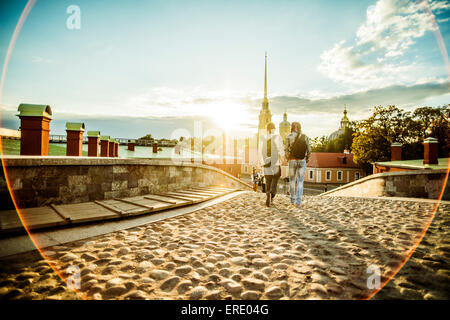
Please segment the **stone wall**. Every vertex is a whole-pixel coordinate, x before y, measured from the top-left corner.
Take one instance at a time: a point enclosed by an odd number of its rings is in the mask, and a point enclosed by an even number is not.
[[[350,183],[325,193],[322,195],[341,196],[372,197],[383,196],[408,197],[438,199],[442,190],[447,174],[447,170],[420,170],[384,173],[373,174],[357,181]],[[450,192],[447,181],[447,186],[443,195],[443,200],[450,200]]]
[[[30,157],[5,156],[4,161],[6,172],[15,200],[20,208],[42,206],[50,204],[77,203],[98,200],[111,199],[117,197],[127,197],[153,193],[160,193],[198,186],[218,185],[240,189],[251,189],[251,187],[227,173],[211,166],[187,162],[177,163],[167,160],[94,158],[80,157]],[[4,176],[0,184],[0,198],[5,199],[9,197]]]

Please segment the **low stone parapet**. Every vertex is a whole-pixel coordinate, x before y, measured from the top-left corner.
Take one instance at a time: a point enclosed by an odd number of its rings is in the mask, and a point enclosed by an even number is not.
[[[446,182],[447,170],[444,169],[440,170],[418,170],[382,173],[374,174],[332,190],[321,195],[342,196],[367,197],[389,196],[400,197],[408,197],[432,199],[438,199]],[[442,198],[444,200],[450,200],[450,191],[447,186]]]
[[[169,159],[165,160],[105,158],[70,157],[5,156],[3,158],[9,183],[17,204],[21,208],[35,207],[51,204],[62,204],[111,199],[118,197],[128,197],[154,193],[161,193],[190,187],[216,185],[246,190],[251,190],[250,186],[231,175],[219,169],[206,165],[188,162],[174,162]],[[6,198],[9,192],[3,176],[0,182],[0,198]]]

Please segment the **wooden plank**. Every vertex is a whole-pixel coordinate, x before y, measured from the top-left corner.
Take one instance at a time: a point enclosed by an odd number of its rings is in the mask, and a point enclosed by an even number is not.
[[[206,197],[196,196],[180,193],[170,192],[172,193],[168,193],[168,195],[173,195],[171,196],[179,197],[192,200],[195,204],[196,203],[208,200],[210,198]]]
[[[179,202],[168,200],[158,199],[160,198],[149,196],[144,196],[145,199],[157,201],[163,202],[171,204],[179,204]]]
[[[143,204],[142,204],[125,199],[115,198],[113,199],[119,201],[120,201],[130,204],[142,207],[147,209],[152,210],[154,209],[154,207]]]
[[[209,190],[220,191],[228,191],[235,190],[235,188],[221,187],[210,187]]]
[[[183,193],[195,195],[210,196],[215,196],[223,194],[222,192],[208,192],[193,190],[181,190],[180,193]]]
[[[199,194],[204,194],[209,196],[209,199],[214,199],[227,194],[234,192],[236,190],[232,190],[228,191],[216,192],[213,193],[209,191],[208,192],[202,191],[196,191],[198,195]],[[179,192],[184,192],[186,193],[191,191],[189,190],[185,191],[183,190]]]
[[[234,190],[236,189],[229,188],[213,187],[198,187],[199,189],[211,191],[227,191]]]
[[[72,223],[81,223],[93,221],[102,220],[115,219],[121,216],[118,212],[110,210],[110,208],[106,208],[100,204],[93,202],[86,202],[88,203],[83,203],[62,205],[58,206],[59,209],[64,211],[65,215],[69,217]]]
[[[118,215],[122,217],[127,216],[126,212],[123,211],[115,208],[106,204],[96,200],[96,201],[93,202],[109,210],[118,214]]]
[[[153,212],[169,209],[185,205],[187,203],[181,201],[177,203],[169,203],[156,200],[145,199],[143,196],[138,196],[134,197],[126,198],[126,200],[134,202],[134,203],[148,206],[153,207]]]
[[[119,210],[120,210],[127,215],[137,215],[152,212],[152,210],[147,208],[144,208],[135,204],[133,204],[126,202],[121,201],[114,199],[110,199],[108,200],[104,200],[103,203]]]
[[[71,222],[70,216],[69,218],[64,212],[63,212],[53,204],[50,204],[50,207],[63,219],[69,223]]]
[[[127,203],[113,199],[110,199],[106,200],[101,201],[106,204],[124,212],[133,211],[134,211],[137,209],[142,209],[142,207],[134,205],[134,204]]]
[[[206,199],[209,197],[204,195],[203,196],[199,195],[185,194],[187,193],[177,192],[170,192],[166,194],[172,195],[184,197],[188,198],[199,199],[201,200]]]
[[[194,202],[194,200],[188,198],[177,196],[170,195],[166,194],[156,194],[156,195],[164,197],[175,198],[173,199],[183,200],[187,202],[189,204],[195,203]]]
[[[5,232],[14,231],[25,230],[23,225],[16,211],[17,210],[7,210],[0,212],[0,230],[2,233]]]
[[[190,188],[189,191],[201,192],[206,193],[216,194],[220,194],[224,191],[216,191],[204,189],[194,188]]]
[[[20,209],[20,213],[24,224],[30,230],[49,227],[63,225],[68,223],[60,216],[50,207],[46,206],[47,207],[28,208],[24,209]],[[1,223],[1,231],[4,232],[20,231],[24,229],[22,222],[19,217],[15,210],[2,211],[0,215]]]

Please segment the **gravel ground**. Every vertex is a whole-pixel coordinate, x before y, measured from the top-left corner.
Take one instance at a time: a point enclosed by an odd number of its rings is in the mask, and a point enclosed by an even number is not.
[[[0,263],[0,297],[7,299],[270,299],[364,299],[374,294],[378,289],[368,286],[375,270],[379,270],[381,284],[385,283],[400,266],[420,238],[423,230],[432,216],[434,205],[428,202],[321,196],[305,196],[302,208],[291,207],[286,196],[278,195],[273,206],[268,209],[264,204],[265,196],[260,193],[248,192],[222,203],[187,214],[151,224],[45,249],[46,261],[35,255],[24,255]],[[449,219],[450,205],[441,205],[424,239],[403,268],[374,298],[379,299],[449,299],[450,270]],[[48,262],[65,278],[69,267],[76,266],[80,272],[80,291],[76,293],[67,287],[50,267]]]

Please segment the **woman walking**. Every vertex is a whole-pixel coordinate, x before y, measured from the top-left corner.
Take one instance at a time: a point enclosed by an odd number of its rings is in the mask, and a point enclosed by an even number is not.
[[[261,151],[260,156],[260,161],[263,168],[263,172],[266,182],[266,206],[270,207],[270,206],[277,192],[277,187],[279,179],[281,175],[281,161],[284,156],[283,142],[281,136],[275,134],[275,125],[272,123],[268,123],[266,130],[266,135],[261,138],[259,150]]]

